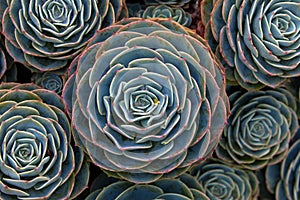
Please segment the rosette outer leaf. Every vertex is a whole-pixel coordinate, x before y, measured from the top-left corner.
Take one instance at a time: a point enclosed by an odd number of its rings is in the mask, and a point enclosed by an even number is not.
[[[239,169],[235,167],[222,163],[215,159],[209,159],[199,165],[194,167],[191,172],[191,175],[197,179],[201,186],[203,192],[211,199],[215,199],[224,200],[229,199],[250,200],[256,200],[259,193],[258,180],[254,173],[250,171],[246,170]]]
[[[253,170],[261,169],[266,166],[280,162],[286,155],[290,140],[292,139],[299,127],[296,112],[296,103],[291,93],[284,89],[278,88],[277,90],[255,91],[242,93],[241,91],[231,94],[229,98],[232,109],[230,117],[222,135],[222,138],[216,150],[216,154],[220,159],[230,163],[235,164],[242,168]]]
[[[50,0],[44,1],[33,0],[29,1],[23,0],[10,0],[4,12],[2,23],[3,33],[5,37],[5,44],[8,51],[14,60],[23,64],[33,71],[50,71],[60,69],[66,66],[69,60],[74,58],[83,48],[94,34],[100,29],[110,25],[120,18],[127,15],[124,2],[121,0],[108,0],[104,1],[88,0],[83,1],[81,0],[60,0],[54,1]],[[0,0],[2,4],[6,0]]]
[[[282,162],[277,164],[268,166],[266,172],[266,185],[269,191],[273,194],[275,194],[275,200],[295,200],[299,199],[300,195],[299,173],[300,167],[300,150],[299,129],[298,131],[298,137],[294,140],[292,145],[288,152],[287,156],[284,158]]]
[[[202,3],[201,15],[206,26],[205,36],[226,68],[226,78],[233,84],[238,84],[249,90],[258,90],[265,86],[274,88],[280,85],[290,77],[300,76],[300,0],[241,0],[243,1],[204,0]]]
[[[90,194],[85,200],[99,200],[132,199],[138,199],[151,200],[155,199],[174,200],[210,200],[204,193],[200,192],[201,186],[194,177],[188,174],[182,174],[178,179],[164,178],[150,184],[135,184],[125,181],[121,181],[115,182],[102,189],[97,190]]]
[[[73,150],[70,144],[71,137],[69,120],[63,111],[63,104],[61,98],[53,92],[42,89],[35,85],[31,84],[26,84],[4,83],[0,85],[0,141],[1,145],[0,162],[0,198],[8,200],[13,199],[71,199],[78,195],[87,185],[89,174],[87,163],[83,163],[84,155],[81,149]],[[81,183],[77,182],[79,177]]]
[[[218,64],[202,39],[172,20],[161,19],[145,20],[138,18],[130,18],[99,32],[93,39],[89,47],[72,64],[70,70],[71,75],[64,87],[63,96],[66,106],[69,110],[74,128],[74,134],[77,144],[84,148],[94,163],[114,176],[136,182],[152,182],[166,174],[170,176],[175,176],[183,172],[192,164],[210,155],[218,142],[227,118],[228,99],[225,93],[225,85],[223,73]]]

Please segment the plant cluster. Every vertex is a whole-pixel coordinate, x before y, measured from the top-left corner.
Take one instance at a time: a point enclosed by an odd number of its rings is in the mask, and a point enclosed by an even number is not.
[[[294,200],[300,199],[300,16],[300,0],[146,0],[138,2],[127,0],[30,0],[0,0],[0,199],[7,200],[19,199],[28,200],[48,199],[101,200],[127,199],[206,200],[222,199],[253,200],[257,199]]]

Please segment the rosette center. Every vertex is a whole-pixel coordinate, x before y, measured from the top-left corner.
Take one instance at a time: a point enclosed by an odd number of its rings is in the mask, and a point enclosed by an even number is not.
[[[45,79],[43,86],[44,84],[45,88],[53,91],[59,92],[62,88],[62,81],[59,79],[47,79],[46,81]]]
[[[5,142],[4,147],[5,149],[6,147],[6,155],[4,155],[4,161],[16,170],[18,171],[24,168],[31,166],[30,168],[34,165],[40,162],[41,156],[40,156],[42,148],[41,141],[38,140],[31,131],[11,130],[8,135],[9,139]]]
[[[68,10],[66,4],[62,1],[47,1],[45,4],[47,9],[48,15],[52,22],[59,20],[59,21],[63,19]]]
[[[143,90],[136,91],[131,94],[130,103],[130,107],[133,115],[138,116],[142,115],[146,115],[152,113],[159,103],[159,100],[155,93],[152,92],[150,87],[146,86],[141,89]]]
[[[27,161],[31,159],[35,154],[33,147],[31,144],[19,144],[17,148],[16,149],[16,153],[15,151],[16,156],[17,156],[21,159],[25,161]]]
[[[264,125],[262,123],[258,122],[259,123],[255,123],[253,127],[253,133],[256,135],[262,135],[265,131]]]
[[[76,18],[76,7],[71,5],[70,2],[64,1],[63,0],[51,1],[49,0],[44,3],[41,7],[40,18],[45,20],[43,20],[43,22],[46,27],[48,27],[52,29],[57,31],[57,28],[65,28],[70,26]],[[73,14],[73,20],[71,17]]]
[[[221,186],[223,185],[213,185],[210,189],[209,187],[210,191],[215,195],[213,196],[219,197],[223,197],[225,193],[225,191],[226,191],[224,187]]]
[[[230,194],[232,194],[233,191],[235,187],[231,178],[223,175],[220,175],[220,177],[213,176],[210,180],[207,181],[206,186],[206,191],[211,194],[209,195],[219,199],[225,199],[229,198]]]

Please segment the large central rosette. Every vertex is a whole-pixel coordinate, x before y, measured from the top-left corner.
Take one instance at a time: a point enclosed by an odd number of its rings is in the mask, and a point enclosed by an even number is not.
[[[93,40],[89,47],[72,65],[70,71],[77,67],[76,71],[69,79],[63,91],[64,100],[72,115],[72,122],[75,129],[74,134],[78,144],[84,148],[95,164],[117,176],[135,182],[150,182],[175,169],[185,169],[193,163],[210,155],[217,143],[227,118],[226,105],[228,100],[225,94],[224,78],[216,62],[208,49],[201,39],[192,36],[180,24],[167,20],[147,20],[131,19],[112,26],[100,32]]]

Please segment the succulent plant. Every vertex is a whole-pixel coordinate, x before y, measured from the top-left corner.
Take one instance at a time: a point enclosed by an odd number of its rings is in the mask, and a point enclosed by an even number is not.
[[[77,196],[86,186],[89,178],[88,163],[83,161],[84,155],[80,148],[73,149],[71,146],[71,128],[66,114],[63,112],[64,108],[63,102],[59,96],[53,92],[40,88],[33,84],[3,83],[0,86],[0,141],[1,145],[0,162],[1,162],[0,169],[0,198],[8,200],[13,199],[71,199]]]
[[[121,181],[115,182],[104,188],[95,191],[88,196],[85,200],[99,200],[132,199],[136,199],[151,200],[155,199],[174,200],[210,200],[204,193],[200,192],[201,187],[199,183],[192,176],[187,174],[183,174],[177,179],[165,178],[157,181],[150,184],[135,184],[125,181]]]
[[[173,5],[182,6],[190,2],[190,0],[144,0],[144,3],[147,5]]]
[[[295,134],[298,128],[298,124],[297,117],[295,112],[296,108],[296,102],[292,95],[286,90],[282,88],[279,88],[275,90],[256,91],[242,92],[243,91],[236,92],[229,96],[231,107],[231,113],[220,142],[216,150],[216,154],[220,159],[246,169],[255,170],[261,169],[266,166],[280,162],[286,155],[290,140]]]
[[[209,159],[197,166],[192,169],[191,174],[193,176],[197,179],[201,186],[203,192],[211,199],[226,200],[230,199],[247,200],[256,200],[259,193],[258,180],[254,173],[250,171],[237,168],[233,166],[227,165],[215,159]]]
[[[124,8],[125,4],[122,0],[110,1],[101,1],[89,0],[85,1],[79,0],[59,0],[55,1],[49,0],[43,1],[33,0],[29,1],[7,0],[8,5],[4,12],[3,17],[2,24],[6,47],[8,51],[15,60],[25,65],[33,71],[50,71],[59,69],[65,67],[70,59],[74,58],[82,49],[94,34],[100,29],[112,24],[118,19],[126,15]],[[0,3],[2,4],[6,3],[5,0],[1,0]]]
[[[234,82],[249,90],[256,90],[266,86],[274,88],[280,85],[289,77],[295,77],[300,75],[300,17],[299,0],[241,0],[243,1],[204,0],[201,4],[201,13],[203,21],[206,25],[205,36],[209,41],[211,47],[216,50],[216,55],[221,59],[223,64],[226,68],[226,77],[229,82]]]
[[[266,170],[266,185],[270,192],[275,194],[275,200],[295,200],[299,199],[300,195],[299,175],[300,163],[300,139],[298,136],[291,146],[286,157],[284,158],[282,162],[277,164],[268,166]]]
[[[130,18],[100,31],[93,39],[86,50],[73,62],[69,70],[71,75],[65,85],[63,92],[63,98],[71,116],[74,129],[74,136],[78,145],[84,148],[86,152],[94,163],[113,176],[140,183],[152,182],[166,174],[166,176],[175,176],[181,173],[194,163],[209,156],[217,144],[227,119],[228,98],[225,92],[225,80],[223,72],[204,41],[188,29],[169,19],[156,19],[146,20],[138,18]]]
[[[45,89],[53,91],[57,93],[57,94],[61,94],[63,87],[66,81],[66,73],[63,71],[56,71],[54,72],[35,73],[34,73],[31,78],[32,82],[33,82],[38,85]]]
[[[162,4],[164,5],[153,6],[149,6],[144,10],[140,10],[137,14],[138,17],[145,18],[145,19],[152,18],[171,18],[175,21],[179,23],[184,26],[188,27],[191,25],[192,21],[191,15],[183,10],[182,8],[178,7],[173,7],[166,5]]]

